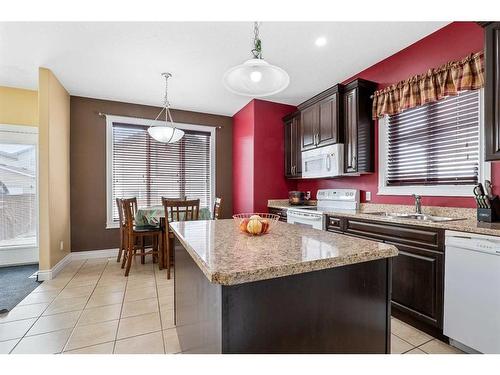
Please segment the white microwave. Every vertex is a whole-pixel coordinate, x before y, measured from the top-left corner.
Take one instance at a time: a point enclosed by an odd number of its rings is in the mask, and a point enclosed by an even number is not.
[[[326,146],[305,151],[302,152],[302,178],[317,178],[334,177],[342,175],[344,171],[343,161],[344,159],[344,144],[334,144],[332,145]]]

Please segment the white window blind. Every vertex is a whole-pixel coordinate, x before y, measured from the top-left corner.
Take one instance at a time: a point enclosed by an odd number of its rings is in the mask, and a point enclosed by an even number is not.
[[[148,135],[146,126],[121,123],[113,123],[112,136],[113,151],[112,156],[112,188],[113,210],[112,216],[114,221],[119,220],[114,198],[136,197],[140,206],[146,206],[161,205],[161,197],[173,198],[184,197],[188,199],[200,199],[200,207],[210,207],[212,195],[211,147],[211,132],[185,130],[185,136],[178,142],[171,144],[159,143]]]
[[[387,126],[386,148],[387,166],[385,186],[436,185],[472,185],[478,182],[480,160],[479,155],[480,144],[479,137],[480,116],[479,111],[479,90],[465,91],[456,96],[450,96],[439,101],[408,110],[396,115],[389,116]]]

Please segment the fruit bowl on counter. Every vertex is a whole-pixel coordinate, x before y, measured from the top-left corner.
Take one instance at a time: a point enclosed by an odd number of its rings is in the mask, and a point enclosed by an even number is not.
[[[272,227],[277,223],[279,219],[279,215],[266,213],[245,213],[233,215],[233,217],[235,224],[239,229],[243,233],[254,236],[257,236],[269,233]]]

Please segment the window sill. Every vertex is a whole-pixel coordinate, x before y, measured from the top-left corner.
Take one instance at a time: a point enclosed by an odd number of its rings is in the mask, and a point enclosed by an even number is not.
[[[119,229],[119,223],[118,223],[112,222],[114,223],[107,223],[105,228],[106,230],[111,229]]]
[[[377,194],[380,195],[410,195],[415,194],[425,196],[439,196],[462,197],[473,197],[473,185],[465,185],[461,186],[451,185],[446,186],[413,186],[395,187],[379,186]]]

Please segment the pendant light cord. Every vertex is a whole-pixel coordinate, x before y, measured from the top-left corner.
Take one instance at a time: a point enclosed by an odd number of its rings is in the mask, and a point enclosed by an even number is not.
[[[251,51],[255,59],[262,59],[262,44],[261,40],[259,36],[259,22],[254,22],[254,42],[253,40],[254,47]]]
[[[173,130],[169,140],[165,143],[170,143],[174,135],[176,128],[173,121],[169,108],[170,108],[170,104],[168,100],[168,80],[172,75],[173,74],[166,72],[168,73],[162,73],[162,76],[166,77],[165,78],[165,87],[164,104],[162,109],[156,117],[154,121],[158,121],[157,120],[165,110],[165,126],[169,126],[168,125],[169,118],[172,125]]]

